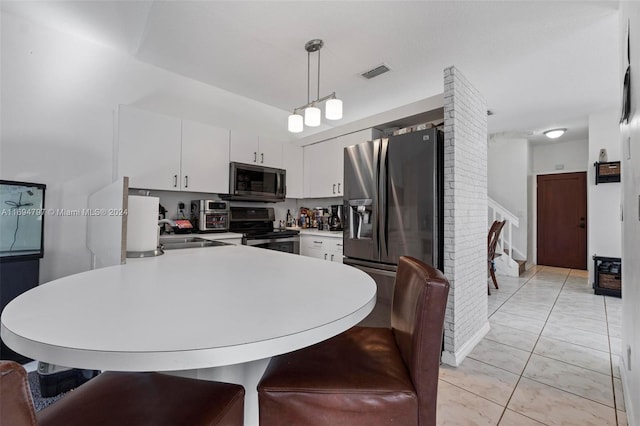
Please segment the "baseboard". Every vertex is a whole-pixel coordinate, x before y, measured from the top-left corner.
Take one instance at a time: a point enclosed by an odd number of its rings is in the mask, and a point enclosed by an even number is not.
[[[488,318],[484,325],[458,350],[454,353],[445,350],[442,354],[442,363],[455,367],[459,366],[467,356],[486,335],[490,331],[490,326]]]
[[[635,423],[636,415],[635,416],[636,410],[640,410],[640,406],[634,406],[634,403],[639,403],[636,397],[636,401],[632,401],[631,396],[629,380],[631,379],[628,375],[627,367],[624,362],[624,357],[620,355],[619,358],[619,367],[624,397],[625,409],[627,417],[627,424],[630,426],[640,426]]]

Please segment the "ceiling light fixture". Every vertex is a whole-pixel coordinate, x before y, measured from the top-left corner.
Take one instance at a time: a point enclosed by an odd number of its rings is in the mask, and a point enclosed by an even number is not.
[[[319,97],[320,89],[320,50],[324,44],[322,40],[318,39],[313,39],[305,44],[305,49],[308,54],[308,65],[307,104],[294,109],[292,114],[288,117],[288,130],[293,133],[298,133],[304,131],[304,125],[311,127],[318,127],[321,123],[321,111],[317,105],[326,101],[325,106],[325,118],[329,120],[337,120],[341,119],[343,115],[342,108],[342,101],[336,98],[335,92],[321,98]],[[310,57],[312,52],[318,52],[317,94],[316,100],[310,101]],[[299,113],[304,110],[304,117]]]
[[[567,129],[565,128],[559,128],[557,129],[551,129],[543,132],[544,135],[551,139],[555,139],[560,137],[561,136],[565,133]]]

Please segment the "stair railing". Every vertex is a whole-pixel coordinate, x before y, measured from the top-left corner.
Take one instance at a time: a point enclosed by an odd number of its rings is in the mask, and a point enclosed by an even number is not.
[[[512,244],[513,228],[519,228],[519,220],[516,216],[503,206],[488,196],[488,211],[489,227],[492,222],[496,220],[501,221],[506,220],[505,225],[498,241],[498,245],[502,250],[503,255],[508,257],[515,262],[513,255],[515,249]]]

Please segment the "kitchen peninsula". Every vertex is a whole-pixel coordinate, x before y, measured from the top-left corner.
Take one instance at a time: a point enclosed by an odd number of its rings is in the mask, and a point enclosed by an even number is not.
[[[359,270],[337,263],[244,246],[227,246],[174,250],[155,258],[129,259],[127,264],[109,267],[65,277],[35,288],[12,301],[1,314],[1,335],[5,342],[16,351],[38,360],[60,365],[91,369],[126,371],[166,371],[187,370],[185,376],[240,382],[247,390],[245,424],[257,424],[257,403],[255,386],[268,362],[269,357],[308,346],[336,335],[363,320],[373,308],[376,298],[376,286],[372,278]]]

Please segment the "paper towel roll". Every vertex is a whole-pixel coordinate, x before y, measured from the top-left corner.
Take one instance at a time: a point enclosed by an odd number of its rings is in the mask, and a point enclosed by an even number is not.
[[[128,200],[127,235],[126,246],[127,252],[139,252],[152,251],[157,248],[159,228],[158,227],[158,218],[159,198],[146,196],[133,196],[129,195]]]

